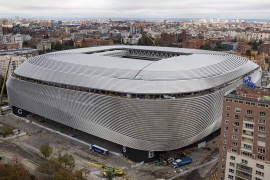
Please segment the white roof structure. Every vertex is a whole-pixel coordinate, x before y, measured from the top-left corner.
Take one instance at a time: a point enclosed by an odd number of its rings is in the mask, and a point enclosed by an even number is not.
[[[199,50],[178,48],[138,46],[102,46],[69,50],[47,54],[31,58],[15,70],[15,74],[26,77],[39,80],[102,90],[108,91],[139,94],[169,94],[199,91],[212,88],[231,81],[257,68],[257,65],[245,58],[225,53]]]

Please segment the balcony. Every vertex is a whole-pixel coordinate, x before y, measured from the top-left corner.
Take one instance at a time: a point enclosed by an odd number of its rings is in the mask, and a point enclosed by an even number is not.
[[[242,137],[242,142],[244,142],[250,145],[253,145],[253,139],[247,138],[246,137]]]
[[[246,180],[251,180],[252,179],[252,175],[251,175],[248,173],[243,171],[237,170],[236,171],[236,176],[241,177],[239,178],[244,178]]]
[[[249,167],[245,165],[241,164],[238,164],[237,162],[236,169],[239,170],[240,170],[251,175],[252,175],[252,168]]]
[[[254,123],[254,118],[252,117],[246,117],[245,115],[244,119],[244,123],[245,121],[250,123]]]
[[[244,136],[248,136],[248,138],[252,137],[253,139],[254,134],[251,130],[250,132],[250,129],[243,129],[242,137],[244,134]]]

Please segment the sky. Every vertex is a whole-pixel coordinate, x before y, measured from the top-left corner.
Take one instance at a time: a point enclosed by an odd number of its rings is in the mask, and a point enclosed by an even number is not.
[[[158,19],[175,18],[199,18],[230,19],[270,19],[270,0],[0,0],[0,18],[14,18],[14,16],[39,19],[46,18],[53,18],[57,19],[70,18],[82,18],[86,19],[97,18],[121,18],[125,19],[132,18]]]

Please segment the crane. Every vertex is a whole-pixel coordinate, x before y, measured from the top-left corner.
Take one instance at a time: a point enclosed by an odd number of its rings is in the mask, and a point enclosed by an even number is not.
[[[100,168],[106,169],[111,171],[116,175],[123,175],[124,172],[123,169],[119,169],[111,167],[106,166],[93,163],[89,162],[87,162],[87,163]],[[108,173],[104,172],[104,176],[108,175],[106,174]]]
[[[156,46],[156,44],[154,40],[146,34],[143,34],[154,44],[152,45]]]
[[[10,57],[7,68],[6,72],[2,86],[0,98],[0,106],[6,105],[7,103],[7,101],[5,102],[2,101],[4,89],[6,82],[6,81],[8,77],[7,77],[10,65],[12,58],[12,56],[10,56]],[[2,115],[3,114],[2,109],[1,107],[0,109],[0,114]]]

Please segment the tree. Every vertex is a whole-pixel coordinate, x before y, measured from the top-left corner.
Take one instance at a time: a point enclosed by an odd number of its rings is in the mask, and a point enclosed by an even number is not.
[[[255,50],[259,49],[258,48],[258,46],[256,42],[255,41],[252,45],[252,49]]]
[[[251,51],[248,49],[246,52],[247,57],[248,56],[251,56]]]
[[[107,171],[105,176],[107,180],[112,180],[114,176],[114,173],[111,171]]]
[[[83,180],[83,175],[82,170],[77,170],[74,172],[72,172],[70,168],[64,168],[58,158],[53,158],[48,161],[42,163],[37,169],[38,172],[43,173],[49,175],[52,179],[57,180]]]
[[[46,143],[41,146],[40,145],[40,150],[41,152],[44,156],[46,158],[50,156],[52,152],[52,148],[50,147],[48,142]]]
[[[10,165],[6,165],[0,164],[0,179],[11,180],[15,179],[18,180],[35,180],[36,178],[30,174],[28,172],[24,167],[23,165],[13,165],[15,166]]]
[[[7,125],[5,126],[4,126],[2,130],[1,135],[3,135],[4,138],[9,135],[12,134],[13,134],[14,127]]]
[[[67,168],[63,168],[65,169],[61,169],[53,174],[53,179],[56,180],[71,180],[75,179],[73,177],[73,173]]]
[[[59,152],[58,157],[59,162],[63,163],[65,166],[66,168],[67,166],[72,169],[73,168],[75,167],[75,160],[73,156],[68,154],[67,153],[62,156]]]

